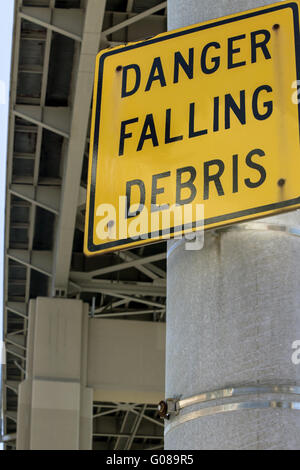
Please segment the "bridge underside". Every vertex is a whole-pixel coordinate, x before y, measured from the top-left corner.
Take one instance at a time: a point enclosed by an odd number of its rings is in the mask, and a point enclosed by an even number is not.
[[[157,449],[163,447],[163,427],[158,418],[156,405],[148,398],[141,403],[141,395],[135,402],[126,392],[124,368],[132,373],[136,367],[136,352],[140,339],[133,340],[136,324],[165,323],[166,278],[165,243],[89,258],[83,256],[83,237],[89,145],[89,127],[95,55],[102,48],[140,39],[166,31],[166,1],[154,0],[16,0],[11,84],[7,171],[5,252],[5,280],[4,335],[7,352],[7,362],[3,376],[4,441],[6,449],[15,449],[16,443],[18,396],[19,384],[27,378],[29,299],[53,296],[81,300],[87,303],[91,322],[101,341],[94,343],[89,360],[92,365],[98,359],[112,375],[111,366],[115,368],[115,393],[107,393],[96,387],[94,392],[93,447],[97,449]],[[128,325],[127,363],[123,356],[119,361],[114,357],[109,340],[116,337],[121,320]],[[152,361],[153,376],[165,366]],[[104,318],[106,327],[103,331],[99,326]]]

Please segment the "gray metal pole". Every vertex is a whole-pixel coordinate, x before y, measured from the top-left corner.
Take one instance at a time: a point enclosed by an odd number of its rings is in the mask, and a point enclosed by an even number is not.
[[[235,396],[192,405],[181,410],[179,415],[166,422],[165,449],[300,449],[300,412],[294,403],[300,402],[300,397],[293,386],[300,385],[300,366],[292,362],[293,342],[300,339],[300,238],[281,231],[255,230],[234,230],[209,232],[205,236],[205,247],[200,251],[186,251],[183,243],[171,252],[168,259],[167,292],[166,396],[183,398],[218,389],[233,388],[247,385],[252,387]],[[274,1],[252,0],[168,0],[168,28],[172,29],[201,21],[268,4]],[[277,228],[300,226],[300,215],[298,211],[262,220],[262,229],[268,224],[275,224]],[[261,384],[269,385],[264,390],[258,389]],[[175,241],[169,241],[169,251]],[[199,410],[209,407],[205,412]]]

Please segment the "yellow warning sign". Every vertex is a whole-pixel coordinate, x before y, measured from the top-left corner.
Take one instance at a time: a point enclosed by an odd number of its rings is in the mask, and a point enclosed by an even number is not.
[[[202,227],[206,229],[273,214],[298,207],[300,202],[299,102],[298,98],[299,62],[299,2],[281,2],[280,3],[162,34],[150,39],[102,51],[97,55],[91,134],[87,209],[86,214],[85,251],[87,255],[132,247],[193,231]]]

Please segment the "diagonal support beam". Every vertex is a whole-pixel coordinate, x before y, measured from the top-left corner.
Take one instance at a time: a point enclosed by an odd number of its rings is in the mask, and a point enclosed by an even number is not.
[[[136,258],[130,261],[102,268],[92,271],[86,273],[78,272],[72,272],[71,275],[72,279],[77,280],[94,278],[92,277],[103,275],[114,272],[123,270],[134,267],[135,268],[167,258],[166,257],[166,252],[161,253],[142,258]]]
[[[115,32],[121,29],[123,29],[127,27],[132,24],[137,22],[167,7],[167,1],[163,1],[162,3],[151,8],[124,21],[107,29],[107,30],[103,31],[103,36],[106,36]]]
[[[39,186],[16,184],[12,184],[9,189],[9,193],[18,197],[34,205],[42,208],[57,215],[59,212],[59,208],[60,188],[56,186]]]
[[[79,9],[53,9],[53,16],[50,8],[28,7],[22,7],[19,12],[19,17],[55,32],[59,33],[76,41],[81,42],[82,38],[81,36],[83,11]],[[51,16],[53,17],[51,22]]]
[[[144,298],[143,297],[139,298],[132,296],[124,295],[119,293],[101,290],[103,294],[109,295],[113,297],[121,298],[126,300],[144,304],[147,305],[153,306],[158,308],[165,309],[165,305],[164,305],[160,303],[151,301]]]
[[[32,251],[31,254],[26,250],[13,249],[9,249],[6,254],[7,258],[17,262],[25,266],[35,270],[46,276],[51,277],[51,268],[50,270],[51,265],[52,253],[49,251]]]
[[[158,279],[161,277],[165,278],[165,272],[161,271],[164,275],[159,276],[155,269],[157,267],[150,264],[152,263],[148,263],[144,265],[141,265],[137,264],[136,267],[138,270],[153,280]],[[122,251],[119,253],[119,257],[125,261],[131,261],[136,260],[136,261],[140,259],[139,256],[129,251]]]
[[[134,295],[166,297],[166,287],[163,279],[159,283],[143,282],[139,283],[135,282],[126,282],[122,281],[112,282],[108,280],[102,280],[99,279],[95,280],[89,280],[84,282],[80,282],[79,285],[81,292],[101,292],[106,291]]]
[[[69,108],[65,107],[44,107],[28,105],[16,105],[13,111],[14,115],[22,119],[62,136],[62,137],[69,138],[69,123],[70,119],[69,116],[70,112]]]

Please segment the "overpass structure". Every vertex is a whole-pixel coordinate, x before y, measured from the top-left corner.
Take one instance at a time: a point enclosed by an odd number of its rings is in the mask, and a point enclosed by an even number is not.
[[[74,436],[70,435],[68,447],[103,449],[158,449],[163,447],[163,422],[158,418],[157,403],[164,395],[166,252],[164,243],[121,252],[87,258],[83,254],[83,237],[89,145],[89,130],[95,57],[100,49],[151,36],[166,31],[166,0],[16,0],[15,8],[7,165],[5,244],[4,329],[7,357],[2,376],[3,441],[6,449],[25,448],[39,448],[55,446],[55,433],[67,435],[71,421],[76,420]],[[62,418],[61,429],[48,430],[45,421],[53,418],[53,426],[57,426],[55,411]],[[54,396],[63,396],[59,403]],[[66,445],[61,437],[61,447]]]

